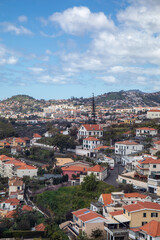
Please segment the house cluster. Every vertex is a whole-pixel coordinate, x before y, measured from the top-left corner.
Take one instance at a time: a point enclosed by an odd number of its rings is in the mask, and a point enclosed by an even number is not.
[[[22,179],[22,178],[17,177],[13,177],[8,180],[8,184],[9,188],[6,192],[5,197],[2,198],[0,202],[0,216],[3,220],[3,218],[10,220],[14,220],[14,219],[17,215],[17,209],[23,213],[27,212],[31,212],[34,211],[34,208],[30,206],[25,204],[24,197],[25,184],[24,183]],[[40,224],[36,226],[31,230],[38,231],[45,231],[45,227],[44,224]],[[8,195],[7,193],[8,192]]]
[[[109,194],[101,194],[97,202],[92,202],[89,209],[85,208],[72,212],[73,220],[62,224],[60,226],[61,229],[66,229],[72,233],[76,237],[82,232],[86,233],[89,238],[95,230],[99,230],[102,232],[106,239],[115,240],[122,239],[120,240],[137,239],[158,240],[160,237],[160,204],[153,202],[152,201],[151,197],[138,193],[113,192]]]
[[[29,165],[22,161],[21,160],[6,156],[7,155],[0,155],[0,176],[2,177],[6,177],[11,178],[15,176],[22,178],[25,176],[29,176],[31,178],[35,176],[37,176],[37,171],[38,171],[37,167],[33,166],[34,165]]]

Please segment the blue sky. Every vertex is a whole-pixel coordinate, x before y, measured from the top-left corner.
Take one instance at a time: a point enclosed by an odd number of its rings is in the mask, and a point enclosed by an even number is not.
[[[146,92],[160,91],[160,0],[60,0],[0,0],[0,100],[18,94],[27,94],[39,99],[55,99],[70,98],[71,96],[80,97],[90,97],[93,92],[97,95],[112,91],[135,89],[139,89]]]

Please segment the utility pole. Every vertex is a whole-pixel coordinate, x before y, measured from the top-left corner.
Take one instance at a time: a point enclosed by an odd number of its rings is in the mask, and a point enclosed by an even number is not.
[[[95,125],[96,123],[96,118],[95,105],[94,94],[93,92],[92,99],[92,113],[91,115],[92,121]]]

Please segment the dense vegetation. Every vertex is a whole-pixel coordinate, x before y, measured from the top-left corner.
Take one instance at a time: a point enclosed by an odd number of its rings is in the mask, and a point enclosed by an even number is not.
[[[74,149],[76,145],[74,141],[74,138],[68,135],[59,134],[59,133],[54,136],[50,138],[43,138],[38,141],[40,143],[41,143],[57,147],[59,148],[62,153],[64,149],[70,148]]]
[[[75,210],[87,207],[89,207],[91,202],[98,199],[101,193],[109,193],[116,190],[116,188],[101,181],[98,181],[94,189],[94,191],[87,191],[90,189],[83,188],[83,185],[71,187],[63,187],[56,191],[47,191],[43,193],[36,196],[36,203],[40,206],[52,212],[53,215],[56,223],[60,223],[71,218],[71,212]]]
[[[4,139],[4,138],[13,136],[15,135],[15,131],[13,125],[7,120],[3,118],[0,118],[0,139]]]
[[[48,163],[52,165],[54,165],[56,161],[54,155],[54,151],[52,150],[41,149],[36,147],[32,147],[32,148],[29,149],[31,150],[26,150],[25,152],[25,156],[29,159],[34,161],[44,163]]]

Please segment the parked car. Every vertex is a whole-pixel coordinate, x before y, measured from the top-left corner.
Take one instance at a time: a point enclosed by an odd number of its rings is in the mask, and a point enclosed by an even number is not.
[[[153,201],[160,204],[160,198],[158,198]]]
[[[146,192],[146,189],[144,188],[139,188],[139,191]]]

